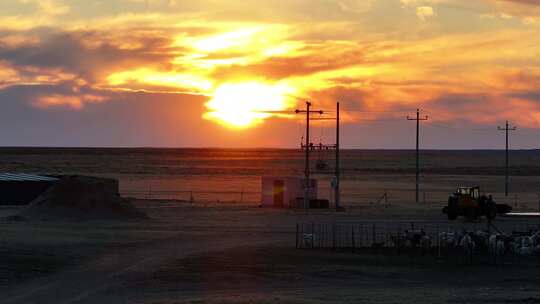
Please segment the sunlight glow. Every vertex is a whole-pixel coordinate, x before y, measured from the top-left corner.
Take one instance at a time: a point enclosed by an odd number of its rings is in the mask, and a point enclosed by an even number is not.
[[[254,27],[255,28],[243,29],[234,31],[202,39],[195,42],[193,46],[196,50],[206,52],[213,52],[220,51],[225,49],[247,45],[252,41],[252,37],[256,34],[262,30],[262,28]]]
[[[119,72],[109,75],[107,79],[108,84],[114,86],[118,86],[136,82],[139,83],[157,86],[194,89],[204,91],[211,89],[213,85],[211,81],[199,76],[190,74],[184,74],[172,72],[160,72],[145,68],[144,68]]]
[[[256,125],[273,116],[278,116],[280,114],[264,112],[267,111],[283,111],[291,108],[294,104],[285,96],[291,89],[284,85],[272,85],[255,82],[246,82],[244,83],[236,83],[224,84],[218,87],[215,91],[213,97],[206,105],[208,112],[202,116],[206,119],[212,120],[231,128],[241,129]]]

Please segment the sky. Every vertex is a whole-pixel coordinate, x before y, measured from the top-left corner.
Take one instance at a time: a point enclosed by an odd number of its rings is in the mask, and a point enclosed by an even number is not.
[[[305,101],[311,101],[314,110],[323,110],[312,123],[311,142],[334,142],[335,102],[341,102],[342,143],[345,148],[379,148],[406,149],[415,147],[415,123],[406,119],[418,109],[429,119],[421,122],[421,146],[432,149],[504,149],[504,132],[496,129],[507,121],[518,130],[511,132],[511,148],[540,148],[540,0],[276,0],[272,1],[170,0],[12,0],[0,2],[0,146],[185,147],[298,147],[305,134],[304,115],[294,113],[294,109],[305,109]]]

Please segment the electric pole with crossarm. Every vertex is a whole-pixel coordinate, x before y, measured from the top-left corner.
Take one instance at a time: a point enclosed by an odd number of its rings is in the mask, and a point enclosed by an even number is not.
[[[310,145],[311,145],[310,140],[310,113],[317,113],[321,115],[323,114],[323,110],[319,110],[315,111],[311,110],[310,111],[311,103],[312,102],[306,101],[306,110],[300,110],[298,109],[294,112],[298,114],[301,113],[306,113],[306,137],[305,160],[305,172],[304,195],[304,208],[309,210],[309,200],[310,178],[310,167],[309,163]]]
[[[416,121],[416,201],[418,204],[419,200],[419,174],[420,170],[419,159],[419,139],[420,121],[423,121],[428,120],[428,116],[422,117],[421,119],[420,114],[420,109],[417,109],[415,118],[407,116],[407,120],[412,120]]]
[[[506,121],[505,127],[498,127],[498,131],[499,130],[505,131],[506,135],[506,143],[505,164],[505,196],[508,196],[509,192],[509,131],[515,131],[517,128],[515,126],[511,127],[510,128],[509,121]]]

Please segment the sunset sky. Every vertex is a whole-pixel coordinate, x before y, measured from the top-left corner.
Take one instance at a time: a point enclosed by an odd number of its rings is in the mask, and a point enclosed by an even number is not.
[[[349,148],[414,148],[415,124],[405,119],[419,106],[430,119],[421,125],[423,146],[429,148],[504,148],[504,134],[496,129],[508,119],[519,128],[512,135],[513,148],[540,148],[540,0],[329,0],[221,1],[217,0],[10,0],[0,2],[0,146],[142,146],[167,147],[297,147],[303,134],[302,117],[292,113],[309,99],[316,109],[333,111],[337,100],[343,108],[343,145]],[[319,121],[313,128],[313,141],[333,141],[333,124]]]

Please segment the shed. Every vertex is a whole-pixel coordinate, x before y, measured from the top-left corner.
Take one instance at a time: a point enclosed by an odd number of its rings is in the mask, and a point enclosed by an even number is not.
[[[297,207],[297,200],[303,200],[304,196],[304,188],[305,178],[301,177],[273,176],[266,176],[261,178],[261,187],[262,191],[261,198],[261,207]],[[309,199],[313,199],[317,198],[318,187],[316,179],[310,179],[309,186]]]
[[[45,191],[56,182],[58,181],[58,178],[50,176],[15,173],[0,173],[0,205],[24,205],[29,203]]]

